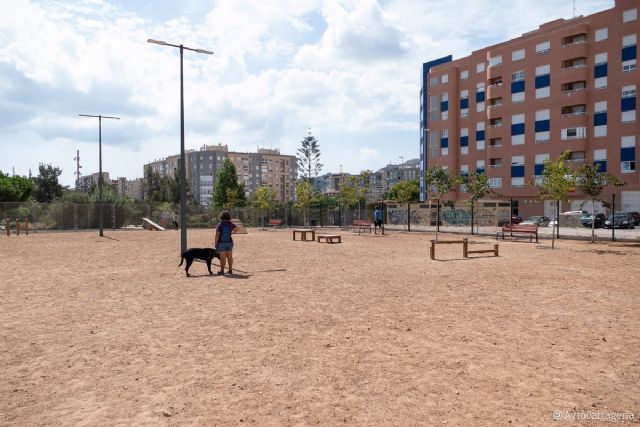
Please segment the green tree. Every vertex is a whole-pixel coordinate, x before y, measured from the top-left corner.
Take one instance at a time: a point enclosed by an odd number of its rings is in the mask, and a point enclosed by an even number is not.
[[[38,202],[47,203],[52,201],[59,197],[61,197],[66,188],[59,184],[58,179],[62,172],[61,168],[54,167],[50,164],[45,165],[41,163],[39,166],[39,175],[34,179],[36,186],[35,196]]]
[[[397,201],[401,203],[411,202],[415,202],[419,201],[420,193],[419,180],[415,180],[401,181],[393,185],[389,190],[387,194],[387,198],[391,200]],[[405,202],[401,202],[400,200],[406,200]]]
[[[298,170],[301,176],[313,184],[313,181],[318,175],[323,166],[320,162],[320,157],[321,153],[319,147],[318,140],[312,136],[309,130],[308,136],[301,141],[301,147],[296,151],[298,152],[297,159],[298,160],[297,164]]]
[[[296,200],[295,207],[302,209],[303,213],[303,225],[307,225],[307,212],[311,202],[313,198],[313,187],[311,182],[302,180],[295,184],[297,185],[295,189],[296,196]]]
[[[436,240],[438,239],[438,235],[440,220],[440,205],[445,195],[454,190],[461,181],[460,177],[450,175],[449,172],[440,165],[434,165],[425,171],[425,183],[428,191],[432,198],[436,200],[437,204],[436,233]]]
[[[276,194],[266,186],[261,186],[256,189],[255,193],[255,197],[253,203],[254,207],[259,210],[267,210],[267,217],[269,210],[274,203],[276,199]],[[264,229],[264,217],[265,216],[261,215],[261,224]]]
[[[25,177],[4,175],[0,170],[0,202],[22,202],[27,200],[31,196],[33,189],[33,182],[29,179]]]
[[[347,207],[352,208],[358,205],[360,200],[359,187],[359,182],[358,177],[351,176],[344,182],[340,184],[339,189],[339,193],[341,204]]]
[[[216,178],[214,189],[212,193],[213,205],[216,207],[224,207],[228,206],[229,200],[229,194],[233,194],[237,197],[233,200],[234,206],[239,206],[246,201],[246,197],[244,193],[244,188],[238,182],[236,169],[233,163],[226,157]],[[231,189],[231,193],[227,191]]]
[[[577,189],[583,194],[589,197],[589,201],[591,201],[592,227],[592,238],[591,242],[595,243],[595,206],[596,202],[601,201],[605,206],[610,205],[599,197],[607,186],[611,185],[620,187],[626,184],[617,177],[607,173],[599,171],[600,164],[590,165],[585,163],[577,172],[575,176],[575,181]],[[585,201],[581,207],[585,205]]]
[[[533,184],[538,188],[539,194],[539,199],[544,200],[552,200],[556,202],[561,201],[568,201],[568,194],[575,188],[575,171],[565,163],[570,151],[566,151],[555,160],[545,160],[544,165],[543,178],[541,184]],[[557,220],[559,212],[556,212],[556,221],[553,229],[552,238],[552,250],[555,246],[555,230],[558,225]]]
[[[474,211],[474,206],[478,208],[478,201],[490,192],[487,175],[483,172],[479,173],[477,171],[473,171],[466,177],[462,181],[466,188],[466,191],[469,195],[469,202],[471,206],[471,232],[473,235]]]
[[[158,172],[152,169],[150,165],[145,166],[144,179],[144,185],[145,201],[152,203],[156,203],[163,202],[164,197],[162,189],[162,185],[160,176]]]
[[[409,181],[401,181],[397,183],[389,190],[389,194],[393,196],[392,199],[402,204],[409,203],[413,201],[419,201],[419,180],[411,180]],[[410,207],[408,204],[407,215],[407,227],[409,227],[410,213]]]

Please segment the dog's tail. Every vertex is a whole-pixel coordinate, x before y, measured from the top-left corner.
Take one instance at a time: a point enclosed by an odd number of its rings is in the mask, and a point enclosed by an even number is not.
[[[183,263],[184,259],[184,255],[182,255],[180,263],[178,266],[179,268]]]

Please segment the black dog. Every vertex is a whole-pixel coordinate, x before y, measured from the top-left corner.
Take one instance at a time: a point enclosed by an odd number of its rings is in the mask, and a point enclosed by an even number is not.
[[[195,259],[203,260],[207,263],[207,267],[210,275],[212,275],[211,265],[213,258],[220,258],[215,248],[190,248],[185,251],[182,255],[181,261],[179,265],[180,267],[186,258],[186,264],[185,269],[187,277],[189,277],[189,269]]]

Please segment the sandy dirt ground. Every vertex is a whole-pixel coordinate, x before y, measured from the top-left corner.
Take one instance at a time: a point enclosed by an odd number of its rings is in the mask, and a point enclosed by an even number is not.
[[[96,231],[33,234],[0,238],[0,425],[323,425],[554,425],[553,411],[635,414],[640,419],[640,244],[559,241],[553,251],[548,240],[530,244],[528,240],[500,242],[500,256],[463,259],[461,245],[438,246],[436,262],[428,259],[430,234],[360,235],[342,231],[342,244],[292,241],[291,230],[252,230],[236,237],[234,276],[208,276],[205,263],[194,263],[189,279],[179,267],[179,232],[107,231],[102,239]],[[209,230],[189,230],[189,247],[209,247],[214,233]],[[478,247],[488,247],[494,240],[474,237]],[[611,425],[595,421],[582,421],[571,425]],[[440,239],[458,239],[462,236],[440,234]]]

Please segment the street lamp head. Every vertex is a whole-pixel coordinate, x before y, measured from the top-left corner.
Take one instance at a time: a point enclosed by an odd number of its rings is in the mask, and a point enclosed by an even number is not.
[[[167,45],[167,43],[166,42],[152,39],[148,39],[147,42],[160,45]]]
[[[213,53],[214,52],[203,49],[195,49],[193,50],[199,53],[205,54],[212,55]]]

